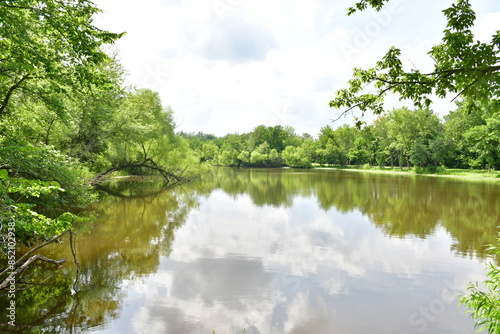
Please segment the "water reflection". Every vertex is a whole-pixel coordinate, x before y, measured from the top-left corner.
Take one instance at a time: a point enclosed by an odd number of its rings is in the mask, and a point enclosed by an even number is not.
[[[471,273],[481,273],[481,266],[466,259],[451,255],[449,248],[452,241],[448,233],[441,227],[426,239],[412,238],[389,239],[359,213],[342,214],[334,210],[326,211],[316,210],[316,197],[297,197],[289,209],[269,206],[256,209],[250,197],[243,195],[236,199],[221,190],[216,190],[191,213],[185,225],[177,231],[171,256],[163,258],[157,273],[129,293],[126,303],[135,306],[130,309],[131,318],[122,317],[102,333],[118,333],[133,326],[131,333],[145,333],[152,330],[168,333],[210,333],[214,328],[220,333],[240,333],[244,327],[247,333],[343,333],[416,333],[425,328],[425,333],[470,333],[472,325],[466,315],[456,308],[456,300],[450,297],[466,285]],[[433,322],[425,319],[426,309]]]
[[[156,193],[154,183],[115,184],[113,189],[132,198],[108,198],[95,208],[102,216],[93,229],[78,236],[78,252],[81,264],[80,278],[75,286],[75,266],[69,263],[50,280],[51,284],[18,294],[18,326],[15,330],[0,324],[0,331],[19,333],[67,333],[82,332],[117,333],[211,333],[214,329],[221,333],[288,333],[468,333],[473,331],[471,322],[456,305],[453,294],[464,289],[470,279],[482,279],[483,268],[478,258],[484,257],[484,244],[494,243],[499,210],[499,187],[495,184],[471,183],[437,179],[319,170],[312,171],[231,169],[221,168],[199,182],[169,191]],[[56,245],[47,251],[49,256],[71,258],[66,246]],[[134,196],[145,191],[156,194],[145,199]]]
[[[175,230],[183,224],[190,210],[197,206],[196,193],[187,193],[177,189],[144,198],[136,198],[126,199],[109,197],[96,208],[101,218],[90,231],[79,233],[77,247],[80,269],[77,276],[76,266],[70,261],[54,274],[40,266],[34,276],[41,282],[46,275],[48,285],[38,286],[30,290],[18,292],[16,297],[17,309],[16,327],[7,326],[2,312],[0,331],[7,333],[68,333],[81,332],[101,324],[106,323],[119,316],[123,298],[126,294],[123,285],[124,280],[136,280],[155,272],[159,265],[159,255],[169,256]],[[55,245],[45,250],[45,256],[72,259],[67,240],[64,245]],[[6,302],[5,296],[1,296],[0,303],[3,307]]]
[[[456,241],[452,248],[463,255],[474,255],[485,256],[485,245],[495,243],[497,227],[500,220],[500,185],[491,183],[467,182],[447,179],[413,176],[415,177],[325,170],[304,171],[284,170],[252,170],[218,169],[215,174],[218,186],[229,194],[248,194],[256,206],[269,205],[277,207],[289,207],[296,196],[316,196],[320,207],[325,210],[334,209],[344,213],[359,211],[369,217],[372,222],[391,237],[403,237],[412,235],[424,238],[433,232],[439,226],[444,226]],[[260,186],[267,183],[268,187]]]

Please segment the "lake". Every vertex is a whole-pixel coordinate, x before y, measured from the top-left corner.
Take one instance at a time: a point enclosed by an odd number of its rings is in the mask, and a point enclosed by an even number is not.
[[[500,184],[416,176],[378,174],[331,170],[255,169],[218,168],[198,182],[162,192],[156,191],[156,182],[115,182],[109,187],[125,196],[105,198],[92,209],[100,216],[92,226],[78,233],[76,247],[79,266],[77,271],[67,242],[46,248],[45,255],[55,258],[68,257],[68,262],[53,275],[42,267],[36,274],[47,275],[47,284],[18,294],[17,326],[15,333],[207,333],[340,333],[349,334],[474,333],[473,323],[458,302],[455,294],[464,293],[469,281],[483,281],[487,256],[484,245],[494,243],[500,219]]]

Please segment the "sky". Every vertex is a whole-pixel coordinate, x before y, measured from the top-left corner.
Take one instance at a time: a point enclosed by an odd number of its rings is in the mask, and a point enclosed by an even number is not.
[[[393,46],[401,48],[406,66],[414,66],[423,70],[432,68],[432,61],[426,54],[432,46],[440,42],[446,22],[441,11],[451,5],[452,0],[391,0],[379,13],[371,9],[348,17],[345,13],[354,0],[146,0],[140,2],[132,0],[92,0],[103,12],[95,17],[94,23],[98,28],[128,33],[112,47],[118,51],[118,57],[128,74],[126,83],[137,88],[148,88],[159,92],[163,105],[173,108],[177,131],[210,133],[220,136],[230,133],[248,133],[258,125],[275,126],[292,126],[298,134],[308,133],[316,137],[322,127],[329,125],[335,128],[343,124],[354,124],[351,115],[332,123],[342,112],[328,106],[338,89],[346,88],[354,67],[370,68]],[[473,31],[479,40],[489,42],[494,32],[500,28],[500,0],[477,0],[472,2],[477,15],[476,25]],[[453,95],[435,102],[432,107],[441,117],[454,108]],[[386,102],[387,109],[412,105],[391,95]],[[364,119],[368,124],[375,119],[374,115],[366,114]]]

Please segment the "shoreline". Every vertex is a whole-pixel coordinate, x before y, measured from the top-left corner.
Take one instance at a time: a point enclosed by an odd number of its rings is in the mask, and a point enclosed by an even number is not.
[[[368,169],[358,168],[352,168],[348,167],[346,168],[326,166],[325,167],[317,166],[313,166],[312,169],[319,170],[323,169],[328,170],[335,170],[351,172],[394,175],[400,175],[416,177],[425,177],[446,178],[471,181],[494,182],[500,182],[500,174],[495,171],[489,172],[486,170],[476,170],[454,169],[447,170],[445,173],[417,173],[412,169],[408,170],[408,169],[403,170],[397,169],[386,169],[372,168]]]

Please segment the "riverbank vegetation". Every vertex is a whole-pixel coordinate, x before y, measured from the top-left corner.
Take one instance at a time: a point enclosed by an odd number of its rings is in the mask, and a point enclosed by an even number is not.
[[[91,1],[21,0],[15,2],[0,2],[0,221],[3,254],[1,259],[7,261],[6,252],[23,244],[28,245],[47,240],[70,229],[77,222],[83,220],[81,213],[97,196],[94,187],[113,173],[141,175],[160,175],[166,188],[188,181],[198,173],[198,160],[182,137],[175,134],[173,109],[163,106],[158,93],[151,90],[124,86],[125,71],[120,65],[117,55],[110,51],[113,43],[125,34],[102,30],[93,25],[93,16],[100,11]],[[9,266],[11,273],[23,267],[28,262],[18,261]],[[6,279],[5,270],[1,275],[0,282]]]
[[[330,166],[387,169],[413,170],[418,173],[432,173],[456,175],[465,173],[458,170],[470,170],[469,174],[480,171],[494,175],[493,171],[500,168],[500,123],[497,122],[499,109],[497,102],[491,102],[483,106],[477,106],[474,113],[468,112],[471,104],[463,102],[457,105],[457,109],[451,112],[441,120],[436,113],[429,109],[411,110],[407,108],[395,109],[381,116],[372,123],[362,128],[346,125],[334,129],[329,125],[322,128],[316,139],[308,134],[298,135],[292,127],[273,126],[275,127],[258,126],[252,132],[244,134],[231,134],[221,137],[199,133],[181,133],[181,136],[187,139],[192,150],[198,153],[202,161],[213,165],[247,167],[297,167]]]

